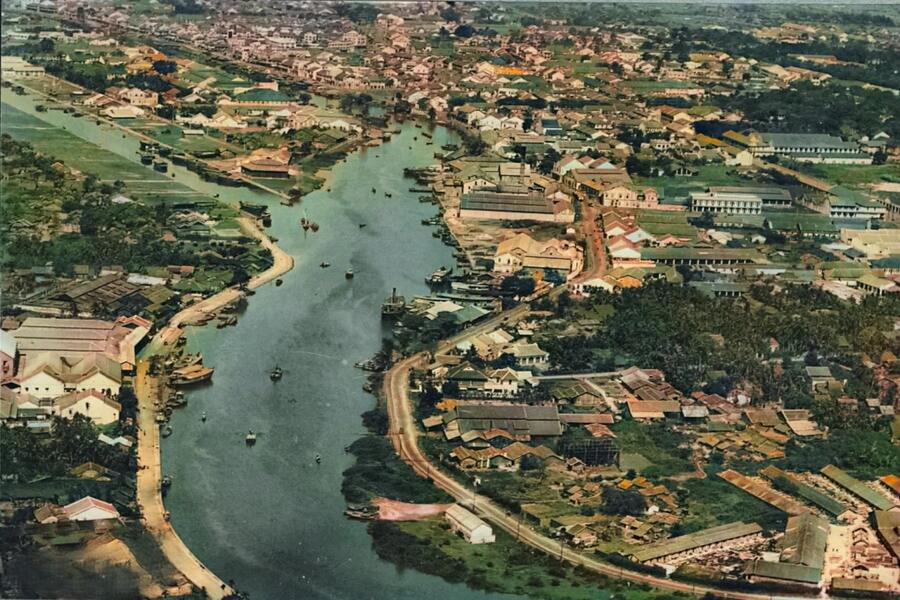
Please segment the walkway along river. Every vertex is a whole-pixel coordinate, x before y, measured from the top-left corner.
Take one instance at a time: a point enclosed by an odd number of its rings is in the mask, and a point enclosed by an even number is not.
[[[376,556],[363,523],[344,518],[340,474],[354,461],[343,449],[365,433],[359,415],[373,406],[373,398],[361,390],[365,375],[351,366],[358,360],[371,357],[381,346],[380,304],[394,286],[407,296],[428,293],[423,278],[440,265],[452,264],[451,249],[431,236],[431,228],[420,226],[421,219],[435,215],[436,207],[418,202],[402,172],[405,167],[426,167],[441,144],[458,142],[450,131],[437,128],[432,145],[409,123],[385,145],[358,151],[334,167],[328,189],[313,192],[295,207],[283,207],[277,198],[254,189],[217,186],[182,168],[170,165],[175,181],[228,202],[246,201],[269,204],[274,221],[270,233],[296,262],[280,287],[265,285],[256,292],[235,328],[189,328],[189,345],[204,352],[204,362],[217,368],[212,384],[189,392],[189,405],[174,414],[173,435],[162,442],[163,472],[174,475],[174,484],[165,501],[174,528],[201,561],[224,580],[233,580],[255,600],[310,599],[380,599],[480,600],[513,597],[483,593],[410,570],[401,571]],[[4,95],[4,102],[138,163],[138,141],[111,128],[56,111],[35,113],[33,98]],[[319,232],[303,233],[297,222],[304,215],[320,224]],[[272,384],[267,373],[277,363],[286,371],[282,381]],[[257,445],[247,449],[243,440],[249,428],[259,434]],[[353,267],[355,279],[345,280],[344,270]],[[333,266],[320,269],[323,260]]]

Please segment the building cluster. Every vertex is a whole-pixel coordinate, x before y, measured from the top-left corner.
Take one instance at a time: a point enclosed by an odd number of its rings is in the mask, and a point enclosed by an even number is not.
[[[2,420],[10,426],[23,426],[36,433],[49,432],[54,416],[66,418],[81,414],[100,426],[115,423],[120,419],[121,406],[117,400],[125,376],[132,374],[136,366],[135,352],[149,331],[152,323],[140,317],[122,317],[114,321],[56,318],[28,317],[13,331],[2,330],[3,350]]]

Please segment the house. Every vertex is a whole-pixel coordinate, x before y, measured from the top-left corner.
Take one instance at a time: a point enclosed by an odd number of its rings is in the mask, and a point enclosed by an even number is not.
[[[533,270],[543,270],[550,269],[558,271],[563,274],[580,271],[582,259],[582,250],[571,241],[552,239],[545,242],[538,242],[525,233],[521,233],[513,237],[503,241],[498,245],[494,258],[494,270],[499,273],[507,274],[514,273],[524,269]]]
[[[39,398],[57,398],[70,392],[99,391],[108,395],[117,396],[122,382],[122,370],[120,365],[105,355],[98,353],[73,358],[53,353],[30,354],[16,379],[22,390]]]
[[[118,422],[122,406],[117,402],[102,392],[92,389],[87,389],[76,392],[71,392],[55,398],[50,409],[50,414],[70,418],[77,414],[84,415],[97,425],[103,425]]]
[[[469,543],[478,544],[493,543],[496,539],[491,527],[484,521],[463,507],[457,504],[453,504],[447,510],[445,515],[453,531],[463,536]]]
[[[119,514],[115,507],[111,504],[89,496],[83,498],[65,506],[62,509],[66,517],[70,521],[92,521],[108,519],[115,519],[119,518]]]

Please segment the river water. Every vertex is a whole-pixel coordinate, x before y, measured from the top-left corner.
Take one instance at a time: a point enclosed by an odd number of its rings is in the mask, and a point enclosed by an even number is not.
[[[483,593],[410,570],[401,571],[376,556],[363,523],[345,519],[341,491],[342,472],[354,461],[343,449],[365,433],[358,415],[373,406],[374,398],[361,390],[365,375],[351,365],[374,355],[386,333],[380,321],[380,304],[394,286],[405,296],[428,293],[423,278],[439,266],[452,264],[451,249],[439,242],[420,221],[437,213],[433,205],[418,202],[402,169],[429,165],[442,144],[459,142],[454,133],[442,128],[435,129],[433,145],[410,123],[383,146],[358,151],[334,167],[328,188],[312,193],[294,207],[281,206],[277,198],[254,189],[224,187],[204,181],[184,168],[169,165],[175,182],[229,202],[246,201],[269,204],[274,220],[269,232],[296,261],[281,287],[270,285],[258,289],[236,326],[220,330],[211,326],[188,329],[189,348],[203,352],[205,363],[217,368],[212,384],[188,392],[188,406],[176,412],[172,420],[174,434],[162,442],[163,469],[175,482],[165,501],[176,530],[200,560],[222,578],[233,581],[256,600],[291,598],[481,600],[513,597]],[[4,100],[21,111],[138,163],[137,141],[108,127],[56,111],[35,113],[33,99],[4,93]],[[321,224],[318,233],[304,233],[297,224],[303,215]],[[286,371],[282,381],[272,384],[267,373],[277,363]],[[249,449],[243,441],[249,429],[259,434],[257,445]],[[350,267],[356,276],[348,282],[343,274]]]

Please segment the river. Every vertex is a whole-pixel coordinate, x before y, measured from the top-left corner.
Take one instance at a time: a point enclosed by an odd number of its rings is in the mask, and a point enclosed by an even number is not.
[[[359,415],[374,406],[374,398],[361,390],[365,377],[352,363],[373,356],[386,332],[380,321],[380,304],[394,286],[407,297],[428,292],[423,278],[439,266],[452,264],[452,252],[419,223],[437,210],[407,190],[415,183],[402,177],[403,168],[428,166],[442,144],[459,142],[455,134],[443,128],[435,129],[433,145],[409,122],[388,143],[354,153],[333,168],[328,189],[311,193],[294,207],[281,206],[277,198],[254,189],[225,187],[207,182],[183,168],[169,165],[177,183],[230,202],[241,200],[269,204],[274,220],[269,232],[295,260],[295,268],[284,277],[284,285],[260,287],[236,326],[220,330],[211,326],[187,330],[189,347],[203,351],[205,363],[217,369],[211,385],[188,392],[188,406],[175,412],[172,422],[174,434],[162,442],[163,470],[175,478],[165,503],[177,531],[198,558],[224,580],[232,580],[255,599],[319,598],[357,600],[365,599],[496,600],[513,596],[484,593],[410,570],[401,571],[376,556],[363,523],[345,519],[340,474],[354,461],[343,449],[365,433]],[[138,164],[137,141],[111,128],[56,111],[35,113],[33,99],[5,93],[3,100],[35,118],[57,126]],[[304,215],[321,224],[318,233],[304,233],[296,223]],[[267,373],[277,363],[285,369],[284,379],[273,385]],[[256,446],[248,449],[243,438],[250,429],[260,434]],[[354,268],[355,278],[347,281],[345,269]],[[333,266],[320,269],[323,260]]]

